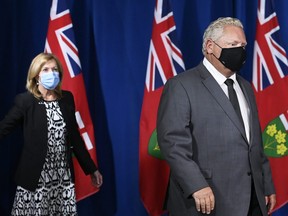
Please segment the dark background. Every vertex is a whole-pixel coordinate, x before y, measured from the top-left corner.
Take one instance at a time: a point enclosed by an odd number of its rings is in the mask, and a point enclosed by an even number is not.
[[[143,216],[147,214],[141,202],[138,185],[138,164],[139,122],[144,90],[148,52],[152,28],[152,21],[154,14],[155,0],[66,0],[70,10],[87,92],[88,100],[95,129],[98,163],[104,178],[104,183],[100,192],[78,203],[79,215],[116,216]],[[44,50],[50,12],[51,0],[0,0],[0,74],[1,78],[0,91],[0,119],[2,119],[10,107],[16,94],[25,90],[27,72],[31,61],[36,55]],[[182,52],[185,65],[187,69],[197,65],[204,58],[201,51],[203,31],[211,21],[221,16],[233,16],[241,19],[245,27],[248,44],[248,59],[241,73],[246,79],[251,80],[252,74],[252,59],[255,34],[257,11],[257,0],[170,0],[173,8],[180,48]],[[17,130],[0,142],[0,171],[1,175],[0,198],[0,216],[9,215],[14,196],[15,188],[13,181],[13,175],[21,147],[21,130]],[[288,7],[288,0],[271,0],[275,7],[281,27],[281,33],[285,39],[283,45],[287,53],[288,17],[286,11]],[[273,215],[288,215],[288,207]]]

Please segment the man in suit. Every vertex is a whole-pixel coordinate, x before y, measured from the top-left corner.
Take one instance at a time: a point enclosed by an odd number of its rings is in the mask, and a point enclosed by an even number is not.
[[[158,141],[161,151],[169,165],[171,170],[166,202],[170,215],[177,216],[194,216],[208,214],[219,216],[267,216],[276,204],[276,197],[271,175],[269,162],[263,152],[261,132],[254,95],[250,83],[237,74],[246,59],[245,47],[247,43],[242,24],[238,19],[227,17],[218,19],[210,24],[204,33],[202,51],[204,55],[203,61],[196,67],[180,74],[167,81],[162,94],[158,112],[157,125]],[[235,96],[238,108],[233,107]]]

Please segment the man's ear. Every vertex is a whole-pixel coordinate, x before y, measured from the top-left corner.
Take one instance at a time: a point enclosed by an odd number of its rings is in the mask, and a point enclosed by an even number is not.
[[[212,40],[210,39],[209,38],[206,42],[206,53],[208,54],[212,54],[213,52],[213,48],[214,44]]]

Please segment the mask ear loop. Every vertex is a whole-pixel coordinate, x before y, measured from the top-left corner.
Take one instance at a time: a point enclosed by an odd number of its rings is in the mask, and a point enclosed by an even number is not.
[[[223,49],[220,45],[213,40],[212,40],[219,48]]]
[[[212,42],[216,44],[220,49],[221,47],[221,50],[224,49],[222,47],[213,40],[211,39]],[[217,58],[213,52],[211,54],[218,60],[221,62],[219,58]],[[221,52],[222,52],[222,51],[221,51]]]

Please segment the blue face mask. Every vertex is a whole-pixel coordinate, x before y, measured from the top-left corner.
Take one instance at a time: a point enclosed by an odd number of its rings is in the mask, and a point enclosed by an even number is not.
[[[51,72],[42,73],[40,76],[39,83],[41,83],[44,88],[50,90],[52,90],[56,88],[60,81],[59,72],[53,71],[49,71]]]

